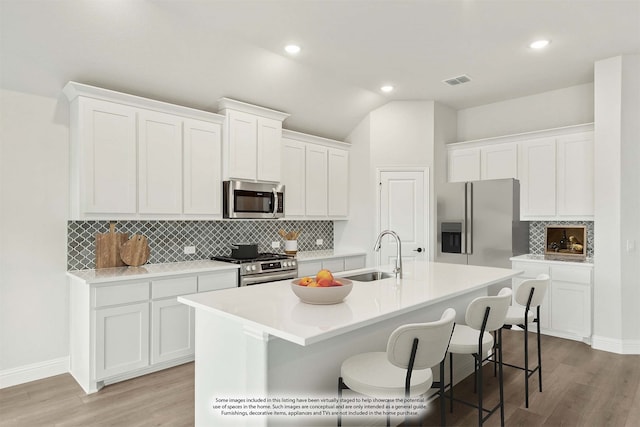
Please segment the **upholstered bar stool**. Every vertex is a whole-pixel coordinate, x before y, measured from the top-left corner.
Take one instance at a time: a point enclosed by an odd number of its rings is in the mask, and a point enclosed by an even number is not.
[[[381,399],[396,398],[407,398],[422,395],[433,387],[439,387],[441,406],[441,424],[445,426],[444,385],[444,364],[447,350],[454,326],[455,310],[450,308],[445,310],[440,320],[428,323],[407,324],[399,327],[392,332],[388,340],[386,352],[371,352],[358,354],[348,358],[341,364],[341,372],[338,382],[338,398],[342,399],[342,390],[349,389],[364,395]],[[432,367],[440,364],[440,381],[433,383]],[[341,416],[338,414],[338,426],[341,426]],[[387,413],[387,427],[390,423],[390,417]]]
[[[499,407],[501,415],[501,425],[504,425],[504,403],[502,357],[502,328],[512,296],[512,290],[504,287],[497,296],[489,296],[476,298],[468,305],[465,316],[466,325],[456,324],[449,346],[450,364],[450,391],[449,398],[452,412],[454,400],[478,409],[478,423],[480,427]],[[476,404],[459,399],[454,399],[453,386],[453,354],[468,354],[474,356],[475,387],[477,391],[478,400]],[[485,409],[483,405],[483,386],[482,363],[490,357],[489,352],[498,356],[500,401],[496,406],[490,409]],[[491,332],[497,330],[495,341]]]
[[[514,305],[509,307],[504,323],[506,328],[516,325],[524,330],[524,366],[518,366],[502,362],[504,365],[523,370],[525,374],[525,404],[528,409],[529,403],[529,377],[538,371],[539,387],[539,391],[542,392],[541,344],[540,341],[540,306],[550,284],[550,277],[545,274],[541,274],[535,279],[524,280],[519,286],[514,296],[515,302],[520,305]],[[529,366],[529,358],[528,333],[529,323],[537,323],[537,355],[538,359],[537,364],[532,370]],[[535,308],[535,316],[533,311]]]

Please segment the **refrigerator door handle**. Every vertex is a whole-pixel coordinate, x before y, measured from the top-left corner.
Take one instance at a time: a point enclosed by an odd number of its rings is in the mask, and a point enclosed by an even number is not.
[[[466,249],[465,253],[470,255],[473,254],[473,183],[468,181],[465,185],[465,225],[464,227],[465,237],[464,237]]]
[[[467,254],[467,190],[468,183],[466,181],[464,184],[463,198],[462,205],[463,211],[463,215],[461,227],[460,246],[460,254]]]

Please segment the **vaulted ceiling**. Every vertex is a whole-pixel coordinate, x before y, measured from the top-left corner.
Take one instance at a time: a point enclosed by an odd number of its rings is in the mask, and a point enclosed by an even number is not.
[[[321,1],[265,0],[261,1],[45,0],[1,0],[1,87],[6,89],[58,98],[65,83],[71,80],[215,112],[219,97],[229,97],[291,113],[284,127],[342,140],[368,112],[392,100],[434,100],[457,110],[593,81],[593,62],[620,54],[640,53],[640,0],[560,1],[513,0],[391,1]],[[448,87],[441,80],[466,73],[472,81],[458,86]],[[551,44],[544,50],[532,50],[527,44],[538,38],[550,38]],[[292,42],[299,44],[303,49],[295,58],[283,52],[283,45]],[[381,84],[392,84],[396,89],[387,95],[379,91]]]

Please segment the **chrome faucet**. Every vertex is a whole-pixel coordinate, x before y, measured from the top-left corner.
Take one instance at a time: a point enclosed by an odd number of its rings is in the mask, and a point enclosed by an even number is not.
[[[381,240],[384,235],[391,235],[396,241],[397,248],[396,263],[395,267],[393,271],[397,278],[402,278],[402,264],[401,243],[400,238],[397,233],[391,230],[383,230],[378,236],[375,244],[374,245],[374,251],[379,251],[381,247]]]

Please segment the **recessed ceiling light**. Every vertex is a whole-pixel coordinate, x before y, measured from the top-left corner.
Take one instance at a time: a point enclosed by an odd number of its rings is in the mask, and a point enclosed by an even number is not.
[[[393,91],[394,89],[394,87],[390,85],[385,85],[379,88],[383,92],[388,93]]]
[[[301,49],[300,46],[293,44],[288,44],[290,45],[286,45],[284,49],[285,49],[286,52],[292,55],[298,54],[299,53]]]
[[[538,40],[531,43],[530,43],[529,47],[533,49],[541,49],[549,45],[550,41],[551,40],[541,39],[543,40]]]

